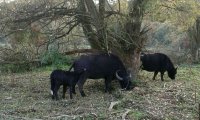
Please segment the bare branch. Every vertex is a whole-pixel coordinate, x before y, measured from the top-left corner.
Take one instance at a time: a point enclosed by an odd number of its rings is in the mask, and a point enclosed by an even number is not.
[[[64,37],[70,33],[73,29],[74,28],[80,23],[76,22],[75,24],[71,26],[67,32],[62,35],[61,35],[57,37],[54,38],[57,39]]]
[[[14,20],[13,19],[14,24],[16,22],[25,22],[30,21],[31,23],[36,21],[40,19],[49,18],[47,17],[52,17],[52,15],[57,16],[63,16],[67,15],[70,16],[74,16],[75,14],[75,9],[66,9],[62,8],[64,9],[58,9],[60,10],[54,9],[55,10],[48,12],[50,11],[46,12],[36,15],[25,18]]]
[[[93,49],[78,49],[76,50],[68,51],[62,54],[67,55],[69,55],[79,53],[95,53],[104,52],[99,50]]]

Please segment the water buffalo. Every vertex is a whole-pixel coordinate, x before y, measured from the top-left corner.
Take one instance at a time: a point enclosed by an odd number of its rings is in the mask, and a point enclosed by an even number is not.
[[[70,99],[72,99],[72,93],[76,94],[75,93],[75,86],[80,76],[84,71],[85,70],[83,70],[79,72],[72,72],[61,70],[55,70],[51,73],[50,77],[51,85],[51,89],[52,99],[54,99],[58,100],[58,93],[57,95],[58,90],[62,84],[63,86],[63,96],[61,97],[65,98],[65,95],[67,87],[71,88],[69,89],[70,91]]]
[[[168,76],[172,79],[175,79],[175,76],[177,72],[177,68],[175,68],[173,64],[167,55],[160,53],[155,53],[153,54],[141,54],[141,57],[140,58],[142,63],[141,67],[142,69],[150,72],[154,72],[153,80],[155,80],[155,78],[159,71],[161,74],[161,79],[163,82],[163,76],[166,70],[168,72]]]
[[[82,95],[84,98],[85,94],[83,90],[83,85],[85,82],[87,78],[94,79],[104,78],[105,80],[105,92],[110,92],[111,90],[111,81],[114,79],[118,79],[120,84],[121,88],[124,89],[128,90],[131,89],[131,85],[130,76],[126,70],[122,62],[119,58],[119,57],[113,54],[104,53],[100,53],[98,54],[94,54],[81,56],[78,60],[75,61],[69,70],[70,71],[73,67],[74,71],[78,71],[82,69],[86,69],[86,71],[81,75],[79,80],[77,84],[81,95]]]

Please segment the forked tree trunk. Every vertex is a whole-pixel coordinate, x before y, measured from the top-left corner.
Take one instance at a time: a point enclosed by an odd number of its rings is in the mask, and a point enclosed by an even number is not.
[[[144,0],[131,0],[130,5],[130,9],[126,19],[127,21],[123,23],[125,27],[119,28],[122,34],[123,32],[123,35],[119,34],[122,36],[117,35],[115,36],[120,36],[115,38],[111,37],[113,41],[118,41],[117,45],[119,45],[119,49],[114,45],[109,43],[107,36],[106,26],[104,18],[105,18],[105,0],[99,0],[99,12],[97,9],[95,5],[93,0],[80,0],[80,4],[79,8],[81,14],[77,17],[78,19],[81,23],[83,28],[84,33],[88,39],[88,40],[90,44],[93,49],[103,50],[106,51],[111,50],[111,52],[117,53],[118,56],[120,56],[124,63],[127,69],[130,70],[133,79],[136,79],[137,77],[138,72],[140,64],[140,51],[143,46],[143,39],[141,39],[141,31],[140,33],[141,25],[141,21],[143,13],[142,9],[141,7]]]
[[[140,54],[142,47],[144,47],[145,38],[142,34],[141,29],[141,25],[142,21],[143,13],[144,12],[142,6],[144,0],[130,0],[129,3],[129,17],[127,21],[124,26],[125,31],[127,34],[127,40],[128,38],[130,42],[133,43],[130,47],[128,51],[129,52],[125,52],[125,63],[128,69],[130,70],[132,77],[134,80],[138,78],[137,77],[140,65]]]

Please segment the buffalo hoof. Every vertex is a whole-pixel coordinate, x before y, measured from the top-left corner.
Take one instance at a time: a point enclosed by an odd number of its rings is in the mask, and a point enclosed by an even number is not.
[[[105,93],[109,92],[107,91],[109,90],[105,90]]]
[[[105,93],[107,93],[111,94],[112,93],[111,90],[105,90]]]
[[[73,99],[72,95],[71,97],[70,95],[70,99]]]
[[[52,100],[56,99],[55,98],[52,94]]]

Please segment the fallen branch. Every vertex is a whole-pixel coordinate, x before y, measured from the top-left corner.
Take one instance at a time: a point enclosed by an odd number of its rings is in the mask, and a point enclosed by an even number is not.
[[[111,102],[111,103],[108,110],[111,111],[115,105],[119,104],[120,102],[121,101],[117,101],[115,102]]]
[[[74,119],[75,119],[79,116],[75,116],[65,115],[60,115],[58,116],[52,117],[48,116],[44,116],[44,118],[53,119],[57,119],[68,118],[69,120],[69,118]]]
[[[131,112],[130,108],[129,110],[128,108],[126,111],[122,116],[122,120],[125,120],[126,117],[129,112]]]
[[[62,53],[65,55],[69,55],[79,53],[95,53],[104,52],[99,50],[93,49],[78,49],[76,50],[69,51]]]

